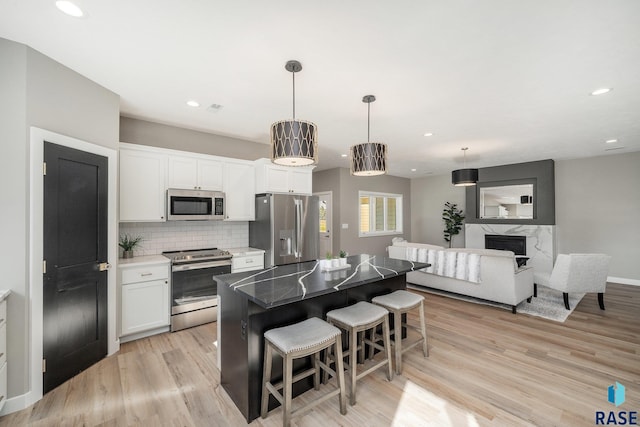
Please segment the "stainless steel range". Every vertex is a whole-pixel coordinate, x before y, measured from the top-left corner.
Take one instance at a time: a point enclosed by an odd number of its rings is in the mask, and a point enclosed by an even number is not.
[[[217,292],[217,285],[212,276],[231,273],[231,256],[230,252],[214,248],[192,250],[163,252],[163,255],[169,258],[172,264],[171,291],[172,296],[171,317],[171,332],[211,322],[216,321],[218,301]]]

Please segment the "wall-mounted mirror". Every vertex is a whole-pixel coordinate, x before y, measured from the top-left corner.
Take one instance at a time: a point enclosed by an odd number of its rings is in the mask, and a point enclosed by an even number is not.
[[[479,218],[488,219],[534,219],[534,184],[519,184],[517,185],[502,185],[480,186],[479,191]]]

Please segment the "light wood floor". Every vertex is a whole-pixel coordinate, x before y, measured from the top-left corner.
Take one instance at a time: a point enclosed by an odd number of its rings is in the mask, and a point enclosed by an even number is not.
[[[640,410],[640,287],[610,284],[605,295],[606,311],[599,310],[595,294],[587,295],[565,323],[558,323],[500,309],[427,294],[426,314],[429,337],[430,357],[424,360],[418,347],[406,354],[403,375],[387,383],[383,369],[375,372],[359,382],[357,405],[348,408],[347,416],[340,416],[336,398],[332,399],[293,421],[297,426],[412,426],[427,425],[476,426],[534,425],[545,426],[594,425],[596,410]],[[168,333],[122,345],[120,352],[102,361],[46,395],[43,399],[28,409],[0,418],[0,426],[239,426],[247,423],[219,385],[219,372],[216,365],[215,323],[175,333]],[[616,381],[626,386],[626,402],[617,409],[607,402],[607,387]],[[250,426],[281,426],[281,410],[276,408],[266,420],[257,419]],[[311,390],[293,403],[313,399],[316,392]]]

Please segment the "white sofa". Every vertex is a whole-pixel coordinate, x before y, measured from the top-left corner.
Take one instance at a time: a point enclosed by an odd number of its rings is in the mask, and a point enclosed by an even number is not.
[[[516,313],[516,306],[524,300],[530,300],[534,292],[533,268],[529,267],[517,267],[514,253],[510,251],[483,249],[456,248],[446,249],[440,246],[402,241],[395,241],[388,248],[389,257],[421,262],[428,262],[432,265],[427,269],[418,270],[407,273],[406,277],[408,283],[446,291],[500,303],[511,305],[513,313]]]

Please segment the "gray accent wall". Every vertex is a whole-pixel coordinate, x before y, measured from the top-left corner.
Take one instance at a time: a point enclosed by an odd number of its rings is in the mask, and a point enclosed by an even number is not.
[[[386,254],[386,247],[390,245],[393,237],[403,237],[408,240],[411,235],[411,187],[409,179],[385,175],[366,177],[356,177],[350,175],[350,170],[346,168],[336,168],[313,173],[313,192],[328,191],[333,191],[333,222],[334,232],[333,237],[334,253],[340,250],[344,250],[351,254],[365,254],[382,255]],[[398,194],[403,194],[403,234],[369,237],[359,237],[359,202],[358,197],[359,191],[367,191]],[[348,229],[342,229],[342,224],[348,224]]]
[[[270,147],[267,140],[262,144],[240,139],[223,136],[147,121],[133,118],[121,117],[120,122],[120,141],[123,142],[172,149],[205,154],[249,160],[255,160],[261,158],[271,158]],[[268,123],[264,129],[268,130]]]
[[[3,196],[8,203],[3,203],[0,235],[5,243],[0,249],[0,271],[4,272],[1,287],[13,290],[8,301],[8,328],[7,333],[8,347],[8,398],[19,396],[29,391],[29,377],[30,359],[29,348],[30,330],[29,295],[29,186],[30,126],[35,126],[117,150],[119,129],[119,96],[53,60],[22,44],[0,39],[0,118],[0,140],[3,152],[0,158],[0,180],[4,183]]]
[[[556,225],[558,253],[569,253],[592,252],[612,255],[609,276],[640,281],[640,152],[628,153],[570,160],[560,160],[555,162],[556,186]]]
[[[541,161],[529,162],[484,168],[479,168],[478,185],[466,187],[466,204],[468,213],[466,223],[487,224],[516,224],[539,225],[555,225],[555,199],[554,160],[543,160]],[[522,184],[534,182],[534,219],[519,218],[514,220],[506,219],[480,219],[478,213],[478,201],[479,189],[482,185],[493,186]]]
[[[465,187],[455,187],[451,182],[451,173],[411,179],[411,237],[407,239],[414,242],[426,243],[448,247],[448,243],[444,239],[444,223],[442,219],[442,213],[446,202],[456,203],[466,217]],[[464,226],[459,234],[452,239],[452,247],[464,247],[465,239]]]

